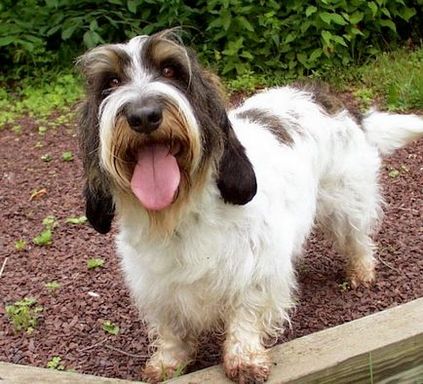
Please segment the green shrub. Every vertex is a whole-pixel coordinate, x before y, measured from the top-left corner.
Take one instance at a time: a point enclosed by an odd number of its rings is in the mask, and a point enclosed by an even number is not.
[[[11,71],[13,64],[20,64],[19,68],[12,71],[17,78],[22,71],[31,73],[34,67],[48,69],[55,65],[71,66],[74,58],[84,50],[102,43],[122,41],[138,34],[149,34],[169,27],[182,26],[188,35],[185,41],[196,48],[201,58],[223,74],[229,76],[255,72],[289,72],[296,75],[300,74],[327,71],[335,66],[343,66],[364,61],[370,56],[401,40],[422,32],[421,21],[423,0],[368,0],[284,0],[200,0],[196,2],[175,0],[4,0],[0,5],[0,61]]]

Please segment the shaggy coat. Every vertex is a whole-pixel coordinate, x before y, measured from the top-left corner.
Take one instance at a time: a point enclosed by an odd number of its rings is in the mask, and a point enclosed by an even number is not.
[[[377,178],[382,156],[423,135],[423,120],[413,115],[400,116],[375,111],[358,118],[343,107],[336,98],[312,88],[287,87],[265,90],[248,99],[237,109],[227,112],[218,80],[198,64],[194,54],[168,32],[153,35],[137,37],[124,44],[101,46],[86,53],[79,62],[87,81],[87,99],[82,110],[80,137],[86,178],[85,196],[87,217],[95,229],[102,233],[109,232],[114,216],[118,225],[117,247],[126,281],[136,304],[151,329],[156,350],[144,369],[144,377],[152,383],[168,378],[195,359],[196,342],[200,332],[222,326],[226,336],[224,348],[224,369],[229,378],[242,382],[262,382],[267,379],[271,363],[265,348],[266,341],[280,333],[294,304],[293,294],[296,284],[293,262],[301,252],[304,242],[315,224],[322,228],[346,258],[346,272],[353,286],[370,283],[375,277],[372,235],[381,217],[381,196]],[[153,176],[147,176],[146,162],[153,164]],[[161,180],[160,171],[167,175]]]

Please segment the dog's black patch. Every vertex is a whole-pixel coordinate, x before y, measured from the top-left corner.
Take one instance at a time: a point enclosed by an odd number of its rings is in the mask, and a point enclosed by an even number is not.
[[[237,114],[237,118],[246,119],[255,122],[267,128],[277,138],[280,143],[290,145],[294,143],[293,139],[287,130],[286,130],[282,121],[278,116],[274,115],[268,111],[263,110],[256,108],[252,108],[241,112]]]

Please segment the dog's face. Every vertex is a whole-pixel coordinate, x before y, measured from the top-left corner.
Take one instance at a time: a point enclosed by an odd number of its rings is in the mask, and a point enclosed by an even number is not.
[[[163,214],[184,205],[193,193],[201,191],[209,175],[215,175],[217,185],[225,202],[236,204],[245,204],[252,199],[256,192],[256,182],[254,172],[242,146],[237,139],[228,119],[216,77],[201,68],[192,52],[185,48],[171,32],[166,31],[152,36],[141,36],[134,38],[127,43],[101,46],[86,53],[79,61],[87,84],[87,99],[84,104],[80,126],[81,145],[87,182],[85,193],[87,200],[87,217],[96,229],[103,234],[109,231],[113,215],[115,194],[137,199],[139,203],[150,215]]]

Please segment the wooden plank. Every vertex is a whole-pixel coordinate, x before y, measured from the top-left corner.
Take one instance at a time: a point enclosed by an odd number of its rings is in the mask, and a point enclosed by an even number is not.
[[[269,384],[296,383],[343,383],[382,383],[405,383],[423,384],[423,297],[401,306],[393,308],[332,328],[306,336],[272,348],[271,354],[274,365],[268,382]],[[221,365],[209,368],[168,381],[173,384],[227,384],[232,383],[224,375]]]
[[[132,384],[143,384],[140,382],[132,382],[118,379],[106,378],[90,375],[81,374],[36,367],[19,365],[8,363],[0,362],[0,383],[3,384]]]

